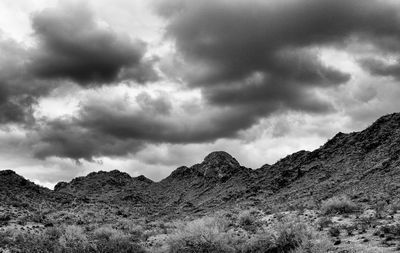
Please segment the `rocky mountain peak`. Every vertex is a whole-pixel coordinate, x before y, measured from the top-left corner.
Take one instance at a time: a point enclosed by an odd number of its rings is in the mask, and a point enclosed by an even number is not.
[[[4,171],[0,171],[0,189],[1,187],[14,186],[18,186],[33,185],[33,183],[27,180],[13,171],[11,170],[2,170]]]
[[[148,184],[154,183],[153,182],[152,180],[148,178],[143,175],[140,175],[140,176],[133,178],[139,181],[144,182]]]
[[[86,176],[80,177],[73,179],[70,183],[61,182],[56,185],[54,189],[58,191],[73,193],[80,195],[95,194],[110,192],[115,190],[117,191],[123,189],[131,189],[148,185],[152,182],[151,180],[144,177],[145,176],[140,176],[137,178],[133,178],[127,173],[116,170],[108,171],[91,172]]]
[[[172,172],[170,176],[165,179],[179,179],[189,177],[193,175],[191,174],[195,171],[185,166],[180,166]]]
[[[231,176],[242,169],[238,161],[226,152],[222,151],[215,151],[206,156],[203,162],[197,166],[196,170],[200,172],[204,176],[210,178],[226,178]]]
[[[209,154],[204,158],[203,165],[214,166],[228,165],[234,167],[240,167],[240,165],[236,159],[234,158],[228,153],[224,151],[216,151]]]
[[[104,171],[92,172],[90,173],[85,177],[90,178],[102,178],[111,177],[116,178],[131,179],[131,177],[128,173],[122,172],[118,170],[114,170],[110,171]]]
[[[0,171],[0,176],[3,176],[16,175],[16,173],[14,171],[10,170],[4,170]]]
[[[381,117],[372,124],[375,125],[380,125],[384,124],[395,125],[399,126],[400,124],[400,113],[393,113]]]

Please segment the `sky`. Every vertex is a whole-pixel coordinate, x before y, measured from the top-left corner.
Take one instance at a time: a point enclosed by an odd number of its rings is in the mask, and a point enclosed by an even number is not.
[[[154,0],[1,0],[0,5],[0,168],[13,170],[36,183],[50,188],[60,181],[67,181],[93,171],[118,169],[134,176],[144,175],[155,181],[163,179],[179,166],[199,163],[210,152],[220,150],[228,151],[244,166],[256,169],[267,163],[272,164],[293,152],[316,149],[339,132],[352,132],[364,129],[382,115],[400,111],[400,3],[395,0]]]

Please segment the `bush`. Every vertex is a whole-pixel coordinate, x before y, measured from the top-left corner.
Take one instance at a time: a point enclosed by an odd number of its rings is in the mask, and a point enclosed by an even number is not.
[[[22,232],[15,230],[8,230],[5,232],[0,232],[0,251],[8,249],[6,252],[21,252],[44,253],[93,253],[97,252],[106,253],[144,253],[146,252],[141,246],[134,242],[131,238],[120,231],[108,227],[96,229],[94,232],[92,240],[84,233],[82,228],[75,226],[69,226],[62,229],[50,228],[41,233],[36,234],[34,233]]]
[[[4,248],[10,250],[4,252],[21,252],[44,253],[48,253],[59,252],[58,242],[53,240],[44,234],[44,236],[36,234],[31,234],[27,232],[23,232],[14,230],[8,230],[5,232],[0,232],[0,246]]]
[[[267,233],[262,233],[264,234],[258,234],[254,235],[249,239],[244,242],[237,252],[246,253],[253,253],[258,252],[263,253],[272,248],[274,248],[275,244],[274,242],[274,238],[271,234]]]
[[[92,252],[113,253],[145,253],[146,251],[139,245],[130,240],[128,237],[121,237],[117,238],[114,238],[110,240],[106,241],[98,241],[93,247],[94,251]]]
[[[108,241],[117,238],[126,237],[124,233],[122,231],[114,229],[113,228],[108,226],[104,226],[96,229],[93,231],[93,235],[95,240],[106,241]]]
[[[168,240],[169,252],[173,253],[210,252],[233,252],[233,249],[226,244],[227,238],[226,230],[227,228],[227,221],[221,218],[206,217],[201,219],[195,220],[183,225],[178,226],[177,230],[173,234],[169,236]]]
[[[340,235],[340,231],[338,227],[331,227],[328,231],[330,236],[335,237],[339,237]]]
[[[168,239],[169,252],[173,253],[180,252],[207,252],[212,253],[223,252],[254,253],[258,252],[263,253],[277,253],[302,252],[313,253],[326,252],[331,243],[327,238],[318,233],[310,227],[296,219],[284,219],[271,227],[263,229],[262,226],[255,234],[239,229],[229,229],[227,222],[220,218],[215,218],[208,217],[190,222],[182,226],[178,226],[175,232]]]
[[[8,225],[9,221],[11,220],[11,216],[8,214],[1,214],[0,217],[0,226],[4,226]]]
[[[327,200],[322,202],[321,209],[322,214],[328,215],[331,214],[344,214],[353,213],[358,210],[358,206],[353,202],[346,196],[341,196],[343,197],[333,197]]]
[[[285,219],[276,227],[275,249],[273,248],[268,252],[280,252],[284,253],[288,252],[295,253],[314,253],[327,252],[332,245],[329,239],[322,235],[306,224],[296,219]]]
[[[134,242],[134,240],[128,235],[119,230],[114,229],[106,226],[107,227],[102,227],[94,230],[93,235],[95,241],[92,247],[94,250],[94,252],[111,253],[115,252],[116,253],[140,253],[145,251],[141,246]]]
[[[241,212],[238,217],[238,222],[240,226],[245,227],[254,225],[255,221],[256,220],[254,215],[250,210],[246,210],[246,211]]]
[[[89,242],[86,235],[81,227],[73,225],[72,225],[65,227],[65,228],[62,234],[59,239],[59,242],[62,247],[66,249],[66,252],[85,252],[89,246]]]
[[[318,230],[322,231],[323,229],[328,227],[332,225],[333,223],[331,219],[332,218],[326,217],[322,217],[320,218],[319,218],[316,225],[317,225]]]
[[[385,225],[381,227],[380,226],[380,231],[386,234],[390,234],[396,236],[400,236],[400,225],[399,223],[395,223],[397,224]]]

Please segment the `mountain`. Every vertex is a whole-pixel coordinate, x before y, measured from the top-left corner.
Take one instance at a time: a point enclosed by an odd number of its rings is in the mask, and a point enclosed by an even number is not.
[[[127,174],[116,170],[108,172],[93,172],[84,177],[80,177],[73,179],[70,183],[62,182],[58,183],[55,187],[55,191],[70,194],[87,203],[110,203],[128,207],[136,207],[135,212],[140,207],[145,207],[146,213],[151,213],[157,216],[170,215],[178,214],[184,212],[206,212],[214,208],[218,208],[223,204],[235,203],[238,196],[249,188],[253,177],[253,171],[240,165],[237,160],[227,153],[222,151],[209,153],[202,162],[189,167],[182,166],[172,172],[170,176],[161,181],[156,183],[143,176],[133,178]]]
[[[346,134],[338,133],[323,146],[311,152],[301,151],[291,155],[270,166],[261,170],[259,177],[255,183],[261,187],[266,193],[258,196],[266,201],[277,203],[310,204],[317,203],[321,200],[336,195],[346,194],[358,201],[372,204],[382,199],[388,203],[399,201],[400,185],[400,113],[395,113],[381,117],[369,127],[363,131]]]
[[[50,190],[46,188],[39,186],[17,174],[11,170],[4,170],[0,172],[0,201],[1,205],[10,207],[19,208],[36,208],[42,205],[51,205],[58,204],[62,205],[70,202],[73,196],[66,194],[57,194]]]
[[[272,165],[267,164],[255,170],[241,166],[237,160],[227,153],[222,151],[213,152],[206,156],[202,162],[189,167],[183,166],[176,169],[166,178],[156,183],[143,176],[133,177],[120,171],[94,172],[84,177],[75,178],[70,182],[59,182],[53,191],[40,187],[10,171],[0,171],[0,200],[9,201],[13,199],[27,201],[32,198],[42,201],[64,201],[69,198],[74,198],[74,206],[83,203],[109,205],[130,208],[138,215],[142,214],[155,216],[178,215],[185,213],[202,214],[224,208],[257,206],[265,208],[272,206],[286,208],[290,206],[316,207],[320,201],[333,196],[346,194],[355,201],[367,204],[373,204],[382,200],[389,204],[400,200],[400,113],[383,116],[363,131],[345,134],[340,132],[322,146],[314,151],[299,151],[284,158]]]
[[[205,157],[202,163],[194,165],[190,167],[180,167],[171,173],[172,174],[160,182],[153,184],[150,188],[151,191],[156,193],[158,197],[157,202],[162,204],[159,210],[163,213],[167,213],[194,212],[198,213],[210,211],[230,204],[234,204],[237,200],[251,185],[254,173],[251,169],[242,166],[228,153],[221,151],[211,153]]]
[[[144,176],[132,177],[129,174],[115,170],[108,172],[103,171],[93,172],[83,177],[74,178],[71,182],[61,182],[55,185],[55,191],[58,192],[67,193],[80,198],[85,202],[89,202],[100,203],[98,202],[112,203],[126,205],[144,205],[152,200],[146,189],[154,182]]]

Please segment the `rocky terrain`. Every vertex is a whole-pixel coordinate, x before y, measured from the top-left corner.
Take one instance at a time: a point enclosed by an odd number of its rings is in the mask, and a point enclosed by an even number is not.
[[[349,213],[354,216],[330,217],[329,225],[321,229],[330,234],[333,224],[339,231],[339,235],[334,236],[336,243],[342,234],[349,243],[373,243],[376,247],[385,236],[378,237],[383,233],[381,227],[397,226],[400,219],[397,215],[397,206],[400,206],[400,113],[383,116],[363,131],[345,134],[340,132],[321,147],[313,151],[300,151],[284,158],[272,165],[267,164],[258,169],[252,169],[241,166],[237,160],[227,153],[222,151],[213,152],[206,156],[202,162],[189,167],[183,166],[176,169],[166,178],[157,183],[143,176],[133,177],[126,173],[114,170],[109,172],[94,172],[84,177],[76,178],[69,182],[60,182],[51,190],[38,186],[9,170],[0,171],[0,218],[3,227],[16,226],[20,228],[28,225],[35,226],[39,229],[51,226],[75,225],[86,226],[93,224],[117,224],[120,220],[135,221],[142,226],[151,222],[193,219],[223,211],[232,213],[236,223],[240,220],[240,212],[253,208],[260,223],[266,221],[268,215],[283,213],[301,212],[297,217],[304,216],[303,211],[313,212],[316,218],[307,222],[318,228],[317,219],[324,219],[322,208],[324,201],[343,196],[357,208]],[[362,231],[364,238],[353,239],[353,233],[346,234],[347,227],[355,225],[354,231]],[[367,228],[359,229],[368,215],[371,211],[376,219],[367,223]],[[400,232],[393,232],[390,241],[395,241]],[[388,243],[388,247],[396,248],[397,243]]]

